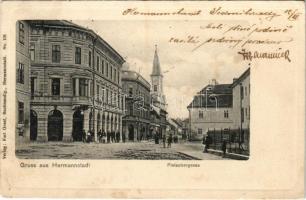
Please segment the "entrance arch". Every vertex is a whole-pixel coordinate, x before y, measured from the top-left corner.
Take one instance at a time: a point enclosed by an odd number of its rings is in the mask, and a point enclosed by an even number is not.
[[[133,125],[129,125],[128,130],[128,139],[134,141],[134,126]]]
[[[73,141],[82,141],[82,134],[84,123],[84,116],[81,110],[76,110],[73,115],[73,130],[72,134],[73,138]]]
[[[32,141],[36,141],[37,139],[37,114],[34,110],[30,110],[30,140]]]
[[[53,110],[49,112],[48,117],[48,132],[47,130],[48,137],[48,141],[62,141],[63,137],[63,117],[62,113],[58,110]]]

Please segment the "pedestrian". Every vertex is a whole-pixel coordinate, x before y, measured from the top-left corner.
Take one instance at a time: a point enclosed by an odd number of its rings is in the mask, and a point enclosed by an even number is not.
[[[168,138],[168,148],[171,148],[172,138],[173,140],[172,135],[172,134],[171,132]]]
[[[166,135],[164,134],[162,138],[163,146],[163,148],[166,148]]]
[[[106,134],[107,134],[107,143],[110,143],[110,132],[108,130]]]
[[[111,138],[113,144],[115,141],[115,132],[113,130],[111,133]]]
[[[116,142],[119,143],[120,139],[120,134],[118,130],[116,133]]]
[[[100,144],[102,141],[102,133],[101,129],[99,130],[97,136],[98,134],[98,140]]]
[[[207,134],[205,141],[205,148],[204,152],[207,153],[210,145],[211,143],[211,137],[208,135]]]
[[[90,143],[91,139],[91,132],[92,131],[88,130],[87,135],[87,140],[86,138],[87,143]]]
[[[226,155],[226,148],[227,142],[224,138],[222,144],[223,157],[222,155],[223,159]]]
[[[106,134],[104,130],[102,132],[102,142],[105,143],[106,143]]]
[[[125,143],[126,137],[125,136],[125,132],[122,136],[123,143]]]
[[[203,135],[202,143],[204,146],[203,153],[204,153],[206,149],[206,144],[205,146],[206,141],[206,137],[207,136]]]
[[[85,143],[86,141],[86,133],[85,129],[83,129],[82,134],[82,142]]]

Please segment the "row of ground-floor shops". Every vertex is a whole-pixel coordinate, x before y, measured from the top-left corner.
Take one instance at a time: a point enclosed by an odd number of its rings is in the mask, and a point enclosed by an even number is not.
[[[123,140],[134,141],[139,141],[153,139],[156,133],[161,139],[161,137],[165,132],[166,134],[166,126],[165,126],[158,124],[154,124],[149,121],[150,120],[142,119],[136,119],[132,117],[126,116],[127,117],[123,117],[123,130],[122,128],[123,134]]]
[[[83,132],[91,131],[94,136],[94,141],[99,141],[98,134],[99,131],[107,133],[120,133],[120,141],[138,141],[152,139],[157,134],[161,137],[166,131],[166,126],[150,123],[150,120],[144,120],[140,119],[136,120],[132,120],[128,118],[124,118],[121,112],[114,110],[107,110],[99,109],[87,106],[49,105],[31,105],[30,114],[30,131],[25,131],[26,134],[22,136],[24,140],[38,141],[42,142],[49,141],[64,141],[68,142],[75,141],[83,141]]]
[[[105,133],[118,132],[120,133],[120,138],[122,141],[122,113],[117,110],[106,110],[85,106],[72,106],[54,105],[50,106],[42,105],[32,105],[30,112],[30,134],[29,139],[33,141],[82,141],[83,137],[83,132],[91,131],[94,135],[94,140],[97,141],[98,140],[97,135],[98,131],[104,131]]]

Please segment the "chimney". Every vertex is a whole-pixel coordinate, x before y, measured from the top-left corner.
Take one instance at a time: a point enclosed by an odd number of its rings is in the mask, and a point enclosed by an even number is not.
[[[217,83],[216,79],[212,79],[211,83],[213,86],[217,85]]]

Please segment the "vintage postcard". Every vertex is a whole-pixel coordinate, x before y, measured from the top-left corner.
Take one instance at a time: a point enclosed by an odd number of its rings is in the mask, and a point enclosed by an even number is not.
[[[62,2],[1,2],[1,5],[1,124],[1,192],[3,196],[24,197],[93,197],[116,198],[238,198],[304,198],[305,88],[305,14],[304,3],[297,1],[274,2],[254,1],[235,2],[171,1],[153,2],[132,1],[98,2],[94,1]]]

